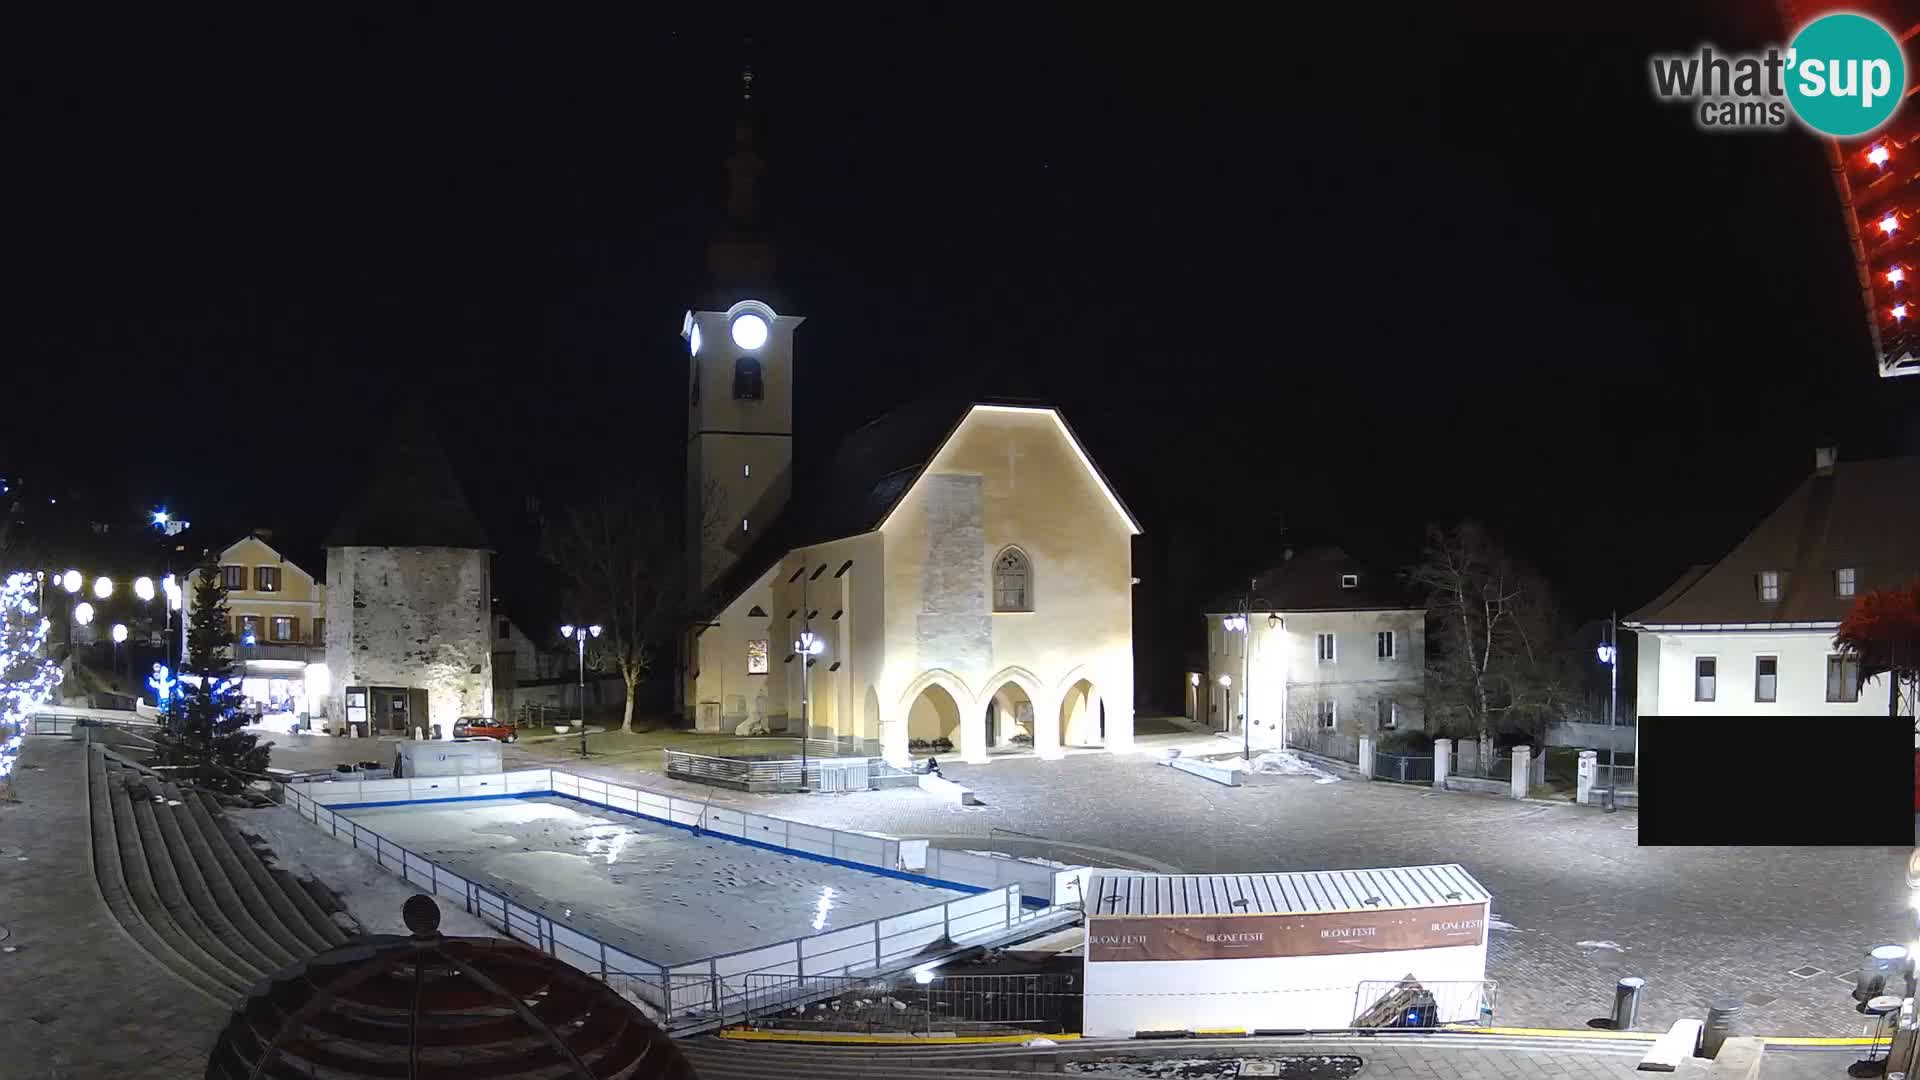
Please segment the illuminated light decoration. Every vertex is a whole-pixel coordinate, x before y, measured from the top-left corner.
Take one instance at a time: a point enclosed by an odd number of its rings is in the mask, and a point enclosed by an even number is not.
[[[1201,676],[1197,673],[1190,673],[1190,685],[1197,687],[1201,680]]]
[[[242,640],[242,644],[253,647],[256,643],[256,637],[255,632],[251,630],[247,630],[243,635]]]
[[[83,585],[83,578],[79,571],[70,569],[63,574],[59,580],[62,588],[71,593],[78,593]]]
[[[698,323],[693,323],[689,332],[689,339],[690,355],[697,356],[701,350],[702,342],[702,336]]]
[[[1223,619],[1223,626],[1225,630],[1232,632],[1239,632],[1244,631],[1247,627],[1247,619],[1243,616],[1231,616]]]
[[[111,630],[111,636],[114,643],[119,644],[123,643],[127,640],[128,634],[128,629],[125,624],[115,623]]]
[[[1218,679],[1219,685],[1225,688],[1230,687],[1232,684],[1231,676],[1223,674]]]
[[[1904,320],[1907,315],[1907,305],[1903,304],[1899,304],[1894,306],[1891,310],[1892,317],[1896,320]]]
[[[1892,213],[1888,213],[1879,220],[1878,226],[1884,234],[1891,234],[1899,228],[1897,217]]]
[[[163,509],[152,511],[151,518],[151,523],[156,527],[163,527],[170,521],[170,516],[168,512]]]
[[[1603,644],[1597,647],[1597,654],[1599,661],[1603,664],[1610,665],[1615,661],[1616,651],[1614,646]]]
[[[177,682],[166,665],[155,663],[152,668],[152,673],[147,680],[147,685],[155,691],[156,703],[163,706],[167,704],[171,697],[173,689]]]
[[[1884,166],[1891,156],[1884,144],[1876,144],[1868,151],[1866,158],[1869,163],[1878,166]]]
[[[74,621],[79,625],[85,626],[92,622],[94,615],[94,609],[92,604],[83,601],[74,608],[72,615]]]
[[[136,579],[133,585],[133,590],[137,598],[144,602],[151,602],[155,596],[155,586],[153,580],[149,577],[143,576]]]
[[[758,350],[766,344],[769,337],[769,327],[765,318],[752,312],[746,312],[735,317],[730,326],[730,334],[735,344],[740,348],[751,352]]]
[[[112,595],[114,586],[110,578],[103,576],[96,579],[93,585],[93,594],[97,599],[106,600]]]
[[[6,780],[13,770],[23,740],[26,717],[45,703],[62,680],[60,665],[38,653],[42,652],[51,623],[41,615],[35,600],[40,580],[34,573],[18,572],[9,575],[0,587],[0,783]]]
[[[1888,283],[1896,285],[1901,284],[1904,279],[1904,271],[1902,267],[1897,266],[1890,269],[1886,272],[1885,277]]]

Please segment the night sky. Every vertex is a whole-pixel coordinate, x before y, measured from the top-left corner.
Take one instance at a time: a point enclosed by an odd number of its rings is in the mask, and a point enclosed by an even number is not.
[[[685,358],[678,332],[721,212],[743,37],[751,33],[768,212],[798,314],[797,451],[804,467],[845,432],[943,377],[978,371],[1057,402],[1147,529],[1137,559],[1143,611],[1198,633],[1192,600],[1287,546],[1331,541],[1387,562],[1411,556],[1425,522],[1479,515],[1549,573],[1576,618],[1641,604],[1688,564],[1717,556],[1809,470],[1815,443],[1838,442],[1845,458],[1920,451],[1920,380],[1877,379],[1832,186],[1819,145],[1806,135],[1704,135],[1648,91],[1648,51],[1757,44],[1782,32],[1755,17],[1663,4],[1576,30],[1357,8],[1338,23],[1122,25],[1003,12],[971,23],[647,22],[640,14],[431,8],[293,23],[167,13],[166,22],[13,26],[5,36],[0,194],[0,338],[12,400],[0,472],[104,490],[133,510],[164,502],[203,522],[318,534],[360,474],[354,451],[413,393],[444,409],[446,436],[482,512],[507,535],[530,493],[552,506],[614,472],[653,477],[676,501],[683,489]]]

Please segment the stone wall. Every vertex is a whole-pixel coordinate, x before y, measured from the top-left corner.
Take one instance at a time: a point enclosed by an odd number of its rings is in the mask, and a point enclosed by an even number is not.
[[[491,605],[488,552],[470,549],[349,547],[330,549],[325,642],[330,681],[330,715],[345,720],[344,693],[349,686],[387,686],[425,689],[429,712],[415,723],[440,724],[448,737],[458,717],[492,715]]]

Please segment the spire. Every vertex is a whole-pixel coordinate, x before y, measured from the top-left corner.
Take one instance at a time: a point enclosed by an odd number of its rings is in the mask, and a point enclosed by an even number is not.
[[[325,541],[327,547],[375,546],[386,547],[448,547],[490,550],[492,546],[463,493],[429,412],[417,402],[410,402],[399,410],[385,443],[375,453],[369,479]]]
[[[739,114],[735,124],[734,145],[727,163],[729,182],[726,216],[723,228],[708,247],[708,270],[721,288],[765,287],[774,270],[774,248],[763,227],[761,208],[761,181],[767,165],[755,150],[754,75],[749,38],[741,66]]]

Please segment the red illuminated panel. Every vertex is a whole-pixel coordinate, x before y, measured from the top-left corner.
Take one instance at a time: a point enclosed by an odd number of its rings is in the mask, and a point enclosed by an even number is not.
[[[1920,375],[1920,108],[1915,107],[1916,78],[1914,39],[1920,36],[1920,0],[1779,0],[1787,39],[1814,17],[1832,12],[1856,12],[1876,19],[1900,37],[1908,57],[1908,99],[1887,124],[1870,136],[1851,140],[1825,140],[1843,208],[1881,375]]]

